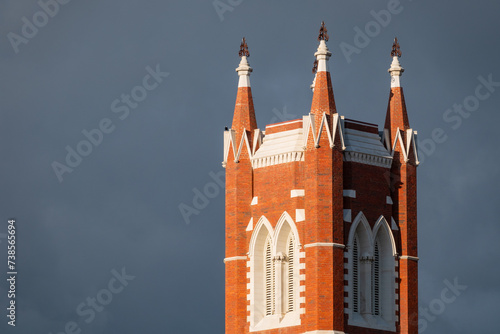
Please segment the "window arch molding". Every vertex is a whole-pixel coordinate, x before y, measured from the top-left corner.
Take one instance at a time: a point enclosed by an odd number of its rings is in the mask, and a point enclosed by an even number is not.
[[[298,247],[300,247],[299,235],[295,224],[291,216],[285,211],[280,217],[276,226],[275,236],[273,246],[274,249],[281,251],[286,248],[279,243],[283,241],[283,236],[284,234],[286,239],[291,231],[295,239],[295,242]],[[287,243],[285,239],[284,242]]]
[[[262,237],[261,233],[262,231],[267,232],[265,237],[264,235],[264,242],[267,235],[268,234],[273,240],[274,238],[274,230],[272,226],[265,216],[261,216],[258,222],[255,227],[250,240],[249,247],[249,255],[251,256],[256,253],[255,252],[255,247],[257,243]],[[264,228],[266,230],[261,230]]]
[[[396,256],[397,254],[396,245],[394,237],[391,229],[387,221],[384,216],[381,215],[377,221],[374,226],[373,231],[374,241],[377,237],[379,232],[384,233],[386,234],[389,239],[390,243],[392,256]]]
[[[365,246],[371,250],[374,247],[373,242],[373,233],[368,221],[361,210],[354,220],[351,226],[348,239],[348,245],[350,250],[354,243],[354,238],[357,232],[361,232],[362,236],[366,238],[366,240],[362,240],[368,244]],[[359,226],[360,230],[361,231],[357,231]]]

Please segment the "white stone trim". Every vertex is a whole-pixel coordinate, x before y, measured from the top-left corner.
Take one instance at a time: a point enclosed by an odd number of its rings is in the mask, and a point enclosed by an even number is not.
[[[253,198],[250,205],[257,205],[258,203],[258,197],[257,196],[253,197]]]
[[[254,132],[253,142],[252,151],[252,156],[254,156],[256,151],[260,146],[262,143],[263,139],[263,135],[261,130],[259,129],[255,129]]]
[[[226,258],[223,260],[225,264],[226,263],[232,261],[243,260],[247,260],[247,256],[232,256],[234,257],[230,257]]]
[[[401,87],[400,80],[400,78],[403,72],[404,72],[404,68],[400,65],[398,56],[393,56],[393,62],[392,60],[391,66],[388,70],[391,76],[391,88]]]
[[[397,144],[399,143],[405,162],[409,162],[409,155],[411,147],[413,147],[413,151],[415,158],[417,167],[420,163],[418,158],[417,137],[417,132],[410,128],[405,131],[400,130],[398,126],[392,147],[390,151],[392,157],[393,157],[396,149]],[[388,143],[388,129],[384,129],[384,141],[386,141],[386,146]],[[400,132],[405,132],[406,136],[406,147],[403,142],[403,138]]]
[[[296,209],[296,220],[294,221],[299,222],[305,221],[305,209]]]
[[[327,46],[325,40],[321,40],[317,50],[315,54],[314,54],[318,62],[317,72],[327,72],[329,71],[328,66],[328,61],[332,53],[329,51]]]
[[[385,216],[381,215],[375,224],[373,228],[373,235],[374,241],[377,237],[378,231],[382,228],[386,230],[386,232],[389,236],[391,243],[392,253],[393,257],[397,255],[396,245],[394,237],[388,223],[384,217]]]
[[[299,237],[299,233],[294,221],[290,215],[289,216],[288,212],[284,211],[280,218],[279,218],[277,223],[275,229],[273,237],[274,242],[273,243],[273,247],[276,247],[276,243],[277,239],[281,232],[281,230],[285,224],[285,222],[287,222],[289,226],[295,237],[295,240],[298,250],[301,245]]]
[[[254,135],[253,150],[251,149],[249,140],[245,128],[242,134],[241,139],[237,144],[236,131],[232,129],[228,130],[224,131],[224,159],[221,165],[225,168],[227,164],[229,158],[229,151],[232,146],[233,150],[233,157],[235,162],[239,162],[239,159],[244,146],[245,148],[246,146],[250,160],[253,156],[257,146],[261,144],[262,138],[260,129],[254,129]]]
[[[388,204],[392,205],[393,203],[391,196],[386,196],[386,204]]]
[[[250,220],[248,225],[247,226],[246,231],[252,231],[253,229],[253,216]]]
[[[287,153],[279,154],[256,159],[252,159],[252,166],[254,169],[266,167],[284,163],[300,161],[304,161],[304,152],[289,152]]]
[[[252,165],[254,169],[279,164],[297,161],[303,161],[304,157],[304,148],[302,144],[303,140],[303,133],[304,129],[303,126],[295,129],[281,131],[265,135],[263,139],[262,144],[252,157]],[[302,120],[298,120],[298,122],[302,122]]]
[[[337,132],[338,131],[340,137],[341,145],[341,150],[343,151],[346,149],[344,137],[344,132],[342,126],[341,118],[338,113],[331,115],[333,127],[331,129],[325,113],[323,113],[321,117],[321,122],[318,130],[315,127],[315,122],[312,121],[316,115],[310,114],[307,116],[303,116],[304,135],[303,138],[303,146],[306,148],[309,137],[310,131],[313,136],[313,140],[315,147],[319,147],[319,144],[321,137],[323,127],[326,127],[327,136],[330,144],[330,148],[335,148],[335,140]]]
[[[246,56],[242,56],[240,61],[239,66],[236,70],[237,71],[239,76],[239,80],[238,87],[250,87],[250,74],[253,70],[250,66],[249,64]]]
[[[310,331],[303,333],[306,334],[345,334],[345,332],[333,330],[316,330],[314,331]]]
[[[315,243],[306,244],[304,247],[304,248],[317,247],[329,247],[342,248],[342,249],[346,247],[344,246],[346,245],[337,243],[321,242],[317,242]]]
[[[359,152],[345,151],[344,154],[344,160],[348,162],[354,162],[386,168],[390,168],[392,164],[392,158],[388,158]]]
[[[345,197],[356,198],[356,190],[348,189],[344,189],[343,192],[343,196]]]
[[[394,230],[399,230],[399,229],[393,217],[391,217],[391,228]]]
[[[351,209],[344,209],[343,212],[343,220],[346,222],[351,222],[352,220],[351,213]]]
[[[412,256],[406,255],[402,255],[401,254],[400,259],[407,260],[417,261],[417,262],[419,261],[419,257]]]
[[[275,127],[287,125],[296,123],[301,122],[302,122],[302,119],[297,119],[299,120],[294,120],[286,122],[279,123],[275,124],[267,125],[266,127],[267,129]]]
[[[303,189],[295,189],[291,190],[291,198],[300,197],[304,197],[305,195],[305,190]]]

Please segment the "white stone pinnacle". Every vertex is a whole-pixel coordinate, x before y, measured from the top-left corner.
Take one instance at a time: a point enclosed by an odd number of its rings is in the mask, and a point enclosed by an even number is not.
[[[396,56],[394,56],[392,61],[391,66],[388,70],[391,76],[391,88],[394,87],[401,87],[400,80],[400,78],[403,72],[404,72],[404,68],[402,68],[399,62],[399,58]]]
[[[324,71],[328,72],[329,71],[328,66],[328,61],[330,57],[332,54],[328,49],[325,40],[321,40],[316,53],[314,54],[318,62],[317,72],[321,72]]]
[[[253,70],[250,66],[249,64],[246,56],[242,56],[241,59],[239,66],[236,70],[237,71],[239,76],[239,80],[238,87],[250,87],[250,74]]]

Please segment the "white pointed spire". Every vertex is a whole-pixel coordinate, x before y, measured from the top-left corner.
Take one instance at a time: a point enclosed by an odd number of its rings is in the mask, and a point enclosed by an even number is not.
[[[399,61],[399,57],[401,57],[401,53],[399,44],[397,38],[395,38],[392,49],[391,54],[392,58],[393,56],[393,62],[392,60],[391,66],[388,70],[391,76],[391,88],[394,87],[401,87],[400,78],[403,72],[404,72],[404,68],[400,65]]]
[[[250,84],[250,74],[253,70],[250,66],[247,59],[250,55],[248,49],[245,38],[243,38],[240,47],[239,55],[241,59],[239,66],[236,70],[237,71],[239,76],[239,80],[238,87],[251,87]]]

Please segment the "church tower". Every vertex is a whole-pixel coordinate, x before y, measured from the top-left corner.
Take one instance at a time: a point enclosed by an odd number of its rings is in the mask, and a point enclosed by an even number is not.
[[[257,127],[250,82],[249,50],[245,38],[241,43],[239,55],[241,60],[237,70],[239,81],[232,126],[224,132],[224,166],[226,170],[226,194],[225,315],[226,333],[306,334],[418,333],[418,298],[416,192],[416,168],[418,164],[415,132],[410,127],[400,78],[404,70],[399,63],[401,53],[398,42],[394,40],[390,70],[391,87],[384,129],[380,133],[377,125],[347,118],[337,113],[329,64],[332,54],[327,47],[328,37],[326,26],[322,23],[318,39],[319,45],[315,54],[313,92],[310,112],[300,119],[266,125],[264,132]]]

